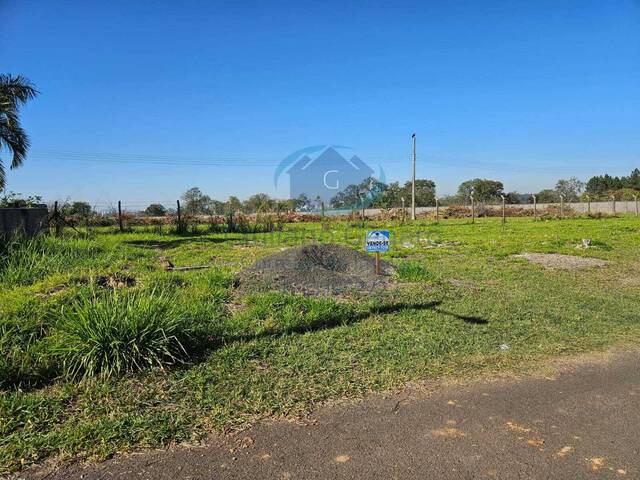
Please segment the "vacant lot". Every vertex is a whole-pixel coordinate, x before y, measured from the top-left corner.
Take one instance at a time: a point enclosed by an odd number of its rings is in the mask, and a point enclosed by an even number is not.
[[[621,218],[549,220],[511,219],[504,228],[498,219],[454,220],[408,224],[289,224],[280,232],[257,234],[207,234],[184,236],[138,232],[120,234],[103,230],[0,247],[0,472],[15,471],[47,458],[106,457],[119,451],[198,439],[210,432],[239,428],[264,417],[299,415],[321,402],[397,387],[409,381],[523,370],[543,357],[600,349],[619,342],[640,341],[640,234],[640,221],[634,217]],[[348,290],[336,295],[307,297],[294,293],[236,288],[236,274],[257,260],[291,246],[314,242],[334,242],[362,250],[366,228],[389,227],[393,236],[392,252],[384,257],[395,266],[395,281],[372,291]],[[564,262],[571,268],[550,268],[517,255],[528,253],[549,253],[601,259],[605,262]],[[170,266],[206,266],[202,269],[166,271]]]

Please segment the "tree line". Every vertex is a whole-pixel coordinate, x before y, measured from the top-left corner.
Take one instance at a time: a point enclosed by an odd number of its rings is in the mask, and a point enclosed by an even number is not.
[[[507,204],[531,203],[534,195],[538,203],[559,203],[561,198],[568,202],[585,201],[588,194],[591,200],[608,200],[612,194],[619,200],[632,200],[634,195],[640,196],[640,169],[634,169],[629,176],[614,177],[607,174],[593,177],[586,183],[575,177],[558,180],[554,188],[542,190],[536,193],[505,192],[503,183],[497,180],[476,178],[462,182],[458,187],[456,194],[439,197],[439,202],[442,206],[469,204],[472,196],[477,203],[500,203],[503,195]],[[285,200],[273,198],[265,193],[256,193],[243,201],[232,195],[225,201],[216,200],[202,192],[200,188],[194,187],[189,189],[181,195],[182,209],[185,214],[214,215],[225,215],[239,212],[248,214],[281,211],[320,211],[323,206],[319,198],[310,199],[305,195]],[[372,177],[366,179],[359,184],[348,186],[333,197],[326,208],[342,209],[379,208],[397,208],[402,206],[411,207],[411,181],[383,183]],[[428,179],[416,179],[416,207],[435,206],[437,194],[435,181]],[[64,215],[90,216],[95,213],[89,202],[76,201],[62,206],[61,211]],[[163,216],[175,213],[175,209],[154,202],[140,213],[149,216]]]

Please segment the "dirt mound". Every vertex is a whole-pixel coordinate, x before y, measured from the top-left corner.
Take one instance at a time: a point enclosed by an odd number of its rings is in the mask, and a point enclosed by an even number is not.
[[[603,267],[607,265],[606,261],[594,258],[557,254],[525,253],[526,254],[514,255],[515,258],[522,258],[528,261],[548,268],[557,269],[566,269],[570,270],[582,268],[595,267]]]
[[[394,267],[387,262],[381,261],[381,275],[376,275],[374,257],[347,247],[334,244],[314,244],[294,247],[258,260],[254,265],[242,271],[237,278],[241,288],[258,289],[272,289],[292,291],[313,295],[334,294],[354,289],[371,289],[385,285],[391,281],[390,276],[394,271]]]

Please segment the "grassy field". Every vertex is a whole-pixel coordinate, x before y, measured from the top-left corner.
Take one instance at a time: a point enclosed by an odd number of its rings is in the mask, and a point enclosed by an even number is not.
[[[638,343],[640,336],[640,220],[630,217],[536,221],[525,218],[511,218],[504,228],[499,219],[455,220],[434,223],[353,225],[345,223],[285,225],[284,231],[261,234],[207,234],[186,236],[95,231],[87,238],[81,234],[2,246],[0,255],[0,472],[15,471],[48,458],[106,457],[120,451],[197,440],[210,432],[238,428],[265,417],[298,415],[324,401],[397,387],[407,382],[520,370],[545,357],[602,349],[620,342]],[[288,246],[315,241],[332,241],[362,249],[365,229],[387,226],[393,233],[393,251],[385,258],[397,265],[398,287],[378,293],[350,292],[334,300],[271,292],[241,295],[234,290],[234,274],[260,257]],[[522,252],[559,253],[600,258],[610,262],[605,268],[551,271],[512,256]],[[177,266],[211,264],[211,268],[181,272],[164,272],[158,257],[166,257]],[[590,249],[575,249],[584,237],[592,239]]]

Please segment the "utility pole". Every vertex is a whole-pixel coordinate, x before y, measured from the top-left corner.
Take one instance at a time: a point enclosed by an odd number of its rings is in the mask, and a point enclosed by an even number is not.
[[[413,144],[413,159],[412,182],[412,220],[416,219],[415,195],[416,170],[416,134],[414,133],[412,134]]]

